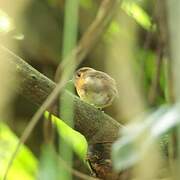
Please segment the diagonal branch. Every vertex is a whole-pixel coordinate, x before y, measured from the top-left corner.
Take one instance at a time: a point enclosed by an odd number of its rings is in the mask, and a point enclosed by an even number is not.
[[[106,141],[113,141],[116,139],[119,130],[122,126],[117,122],[109,116],[95,108],[83,102],[77,97],[66,90],[62,98],[73,99],[75,110],[75,115],[74,119],[75,123],[75,129],[82,133],[87,139],[89,143],[94,143]],[[19,77],[20,83],[21,85],[16,88],[17,92],[25,97],[30,101],[39,106],[40,106],[52,91],[55,88],[56,84],[31,66],[22,59],[6,49],[0,46],[0,57],[1,61],[6,61],[6,63],[15,68],[15,71]]]

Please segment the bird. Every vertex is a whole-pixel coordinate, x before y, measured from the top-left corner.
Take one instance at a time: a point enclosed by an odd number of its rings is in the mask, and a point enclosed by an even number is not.
[[[75,88],[81,100],[96,107],[97,108],[101,109],[111,105],[114,99],[118,94],[117,88],[115,80],[106,73],[101,71],[99,71],[89,67],[82,67],[75,72],[74,77],[74,82]]]

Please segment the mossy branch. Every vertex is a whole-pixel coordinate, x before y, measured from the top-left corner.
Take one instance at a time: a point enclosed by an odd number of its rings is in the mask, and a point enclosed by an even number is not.
[[[85,136],[89,143],[95,143],[107,141],[112,143],[116,139],[120,128],[123,127],[119,123],[109,116],[88,104],[83,102],[76,96],[72,94],[66,90],[62,98],[70,99],[74,101],[73,102],[75,109],[74,117],[75,129],[80,132]],[[14,72],[14,69],[17,75],[18,75],[20,84],[16,89],[17,92],[25,97],[30,101],[35,104],[40,106],[55,87],[57,85],[53,81],[49,79],[31,66],[22,59],[14,54],[10,51],[5,48],[0,47],[0,57],[1,61],[5,60],[8,65],[12,67]],[[11,77],[12,72],[8,72],[10,73],[9,77]]]

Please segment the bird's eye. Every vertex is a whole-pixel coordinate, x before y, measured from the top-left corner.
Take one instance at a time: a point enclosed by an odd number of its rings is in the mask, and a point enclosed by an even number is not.
[[[81,73],[79,72],[77,72],[76,75],[77,78],[80,78],[81,77]]]

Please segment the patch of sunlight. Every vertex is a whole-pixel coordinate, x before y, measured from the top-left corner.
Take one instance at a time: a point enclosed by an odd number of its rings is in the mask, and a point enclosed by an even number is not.
[[[0,33],[6,33],[12,30],[13,29],[13,25],[11,20],[6,13],[1,10],[0,11]]]

